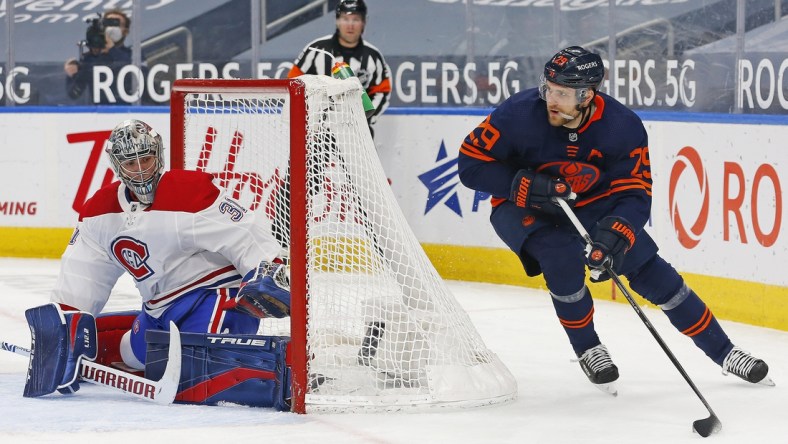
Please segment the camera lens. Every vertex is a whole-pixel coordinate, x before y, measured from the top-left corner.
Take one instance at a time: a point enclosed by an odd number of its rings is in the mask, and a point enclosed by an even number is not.
[[[106,42],[104,33],[104,29],[100,20],[96,19],[91,19],[89,23],[88,29],[86,31],[86,43],[89,48],[93,48],[102,49],[106,47]]]

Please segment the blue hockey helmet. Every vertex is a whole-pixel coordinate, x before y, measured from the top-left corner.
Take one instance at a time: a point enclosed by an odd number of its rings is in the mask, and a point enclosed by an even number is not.
[[[545,64],[544,71],[544,79],[556,84],[577,89],[586,88],[598,89],[604,79],[605,71],[603,63],[601,58],[598,54],[592,53],[579,46],[572,46],[561,50],[557,53]]]

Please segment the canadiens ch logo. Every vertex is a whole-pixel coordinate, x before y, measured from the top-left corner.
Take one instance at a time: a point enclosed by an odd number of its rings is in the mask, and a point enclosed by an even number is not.
[[[123,236],[114,240],[111,245],[111,251],[116,260],[133,276],[136,281],[141,281],[146,279],[154,274],[154,271],[145,263],[149,257],[149,251],[146,244],[130,237]]]

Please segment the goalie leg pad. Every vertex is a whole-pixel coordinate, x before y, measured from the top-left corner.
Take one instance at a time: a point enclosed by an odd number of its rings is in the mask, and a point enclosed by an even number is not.
[[[289,342],[289,337],[249,335],[228,335],[193,333],[181,333],[182,345],[182,362],[180,383],[176,403],[207,405],[215,405],[225,402],[256,407],[272,407],[282,411],[290,410],[290,389],[291,373],[286,361],[286,349]],[[156,380],[161,377],[166,365],[169,346],[167,332],[150,330],[146,334],[147,348],[145,378]]]
[[[95,360],[97,356],[97,333],[95,319],[91,314],[53,303],[41,306],[28,309],[25,313],[31,332],[32,343],[29,366],[23,396],[28,397],[36,397],[46,395],[57,390],[63,393],[71,393],[79,389],[77,381],[81,359]]]
[[[96,321],[98,340],[98,354],[95,362],[107,366],[114,366],[119,362],[123,362],[120,351],[120,342],[122,337],[129,332],[136,317],[140,314],[140,310],[131,310],[122,312],[115,312],[100,314],[96,317]]]

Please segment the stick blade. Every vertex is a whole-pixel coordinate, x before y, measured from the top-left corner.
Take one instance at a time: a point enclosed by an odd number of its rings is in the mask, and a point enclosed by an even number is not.
[[[693,430],[701,436],[705,438],[716,432],[720,431],[722,427],[721,422],[713,413],[710,417],[704,419],[698,420],[693,422]]]
[[[176,325],[170,321],[168,361],[164,373],[158,383],[158,392],[154,401],[160,404],[172,404],[178,392],[179,384],[181,373],[181,349],[180,332]]]

